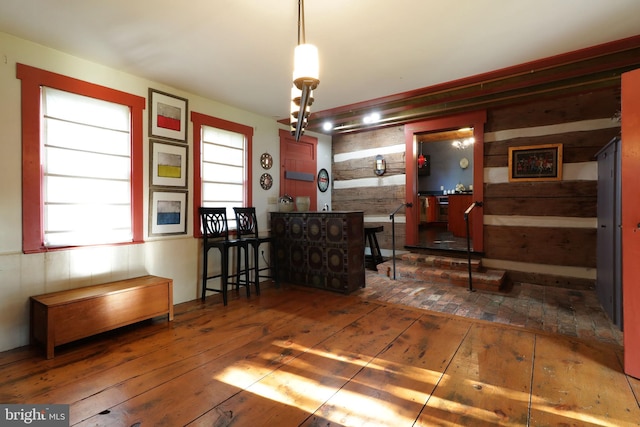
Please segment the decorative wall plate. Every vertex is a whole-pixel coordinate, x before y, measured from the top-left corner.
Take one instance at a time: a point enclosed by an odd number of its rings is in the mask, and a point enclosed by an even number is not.
[[[469,165],[469,160],[465,157],[464,157],[460,160],[459,164],[462,169],[466,169]]]
[[[270,169],[272,167],[273,161],[272,156],[268,153],[264,153],[261,155],[260,162],[261,166],[266,170]]]
[[[329,176],[327,170],[323,168],[318,172],[317,183],[318,189],[322,192],[326,192],[329,186]]]
[[[261,187],[265,190],[269,190],[272,186],[273,182],[273,180],[272,176],[268,173],[263,173],[260,178],[260,183]]]

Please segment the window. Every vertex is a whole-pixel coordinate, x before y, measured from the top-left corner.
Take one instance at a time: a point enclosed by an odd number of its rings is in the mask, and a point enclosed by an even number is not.
[[[129,111],[128,107],[45,87],[42,91],[43,198],[44,247],[72,246],[133,241],[132,226],[130,181],[131,171],[130,149],[131,145]]]
[[[23,251],[27,253],[65,247],[142,241],[142,113],[146,99],[19,64],[18,76],[22,81],[23,173]]]
[[[251,206],[251,169],[250,165],[252,136],[253,132],[252,128],[193,112],[192,119],[194,126],[195,165],[194,206],[196,237],[200,233],[198,210],[199,206],[214,207],[226,207],[230,229],[235,229],[235,224],[233,207]]]

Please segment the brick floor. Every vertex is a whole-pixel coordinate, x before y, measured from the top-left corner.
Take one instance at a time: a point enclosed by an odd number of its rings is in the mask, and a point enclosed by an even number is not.
[[[598,302],[595,291],[587,291],[548,287],[524,283],[515,283],[512,290],[507,294],[500,294],[479,290],[470,293],[467,288],[418,280],[406,279],[394,280],[374,271],[366,270],[366,287],[355,292],[366,298],[394,303],[471,318],[480,319],[583,338],[622,345],[622,332],[610,321]]]

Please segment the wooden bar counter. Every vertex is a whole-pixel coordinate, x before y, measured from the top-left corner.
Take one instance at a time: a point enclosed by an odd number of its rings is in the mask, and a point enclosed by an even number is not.
[[[365,286],[364,249],[364,224],[362,211],[322,211],[318,212],[271,212],[271,231],[276,240],[276,252],[279,278],[290,283],[348,293]]]

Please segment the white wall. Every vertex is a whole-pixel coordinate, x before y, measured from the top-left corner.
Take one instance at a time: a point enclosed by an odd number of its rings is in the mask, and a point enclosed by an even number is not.
[[[199,239],[194,239],[190,198],[189,203],[187,234],[179,237],[163,238],[146,238],[145,244],[86,248],[26,255],[22,253],[20,80],[16,79],[16,63],[21,63],[127,92],[147,98],[150,87],[189,99],[190,110],[253,127],[253,204],[257,209],[261,230],[267,229],[268,212],[278,208],[275,204],[267,205],[269,197],[277,199],[279,195],[278,173],[273,172],[274,186],[268,191],[263,190],[258,182],[262,171],[258,160],[263,152],[272,153],[275,165],[279,165],[279,125],[271,118],[260,116],[189,93],[75,57],[0,32],[0,143],[0,352],[28,344],[29,318],[29,296],[148,274],[169,277],[174,280],[174,302],[179,303],[198,298],[199,286]],[[310,134],[318,138],[318,167],[330,170],[331,139],[326,135]],[[148,212],[148,112],[144,112],[145,192],[144,212]],[[193,130],[189,121],[189,160],[193,159]],[[330,203],[330,192],[319,194],[318,204]],[[189,167],[189,189],[191,198],[193,182],[193,163]],[[145,217],[145,237],[148,229]]]

